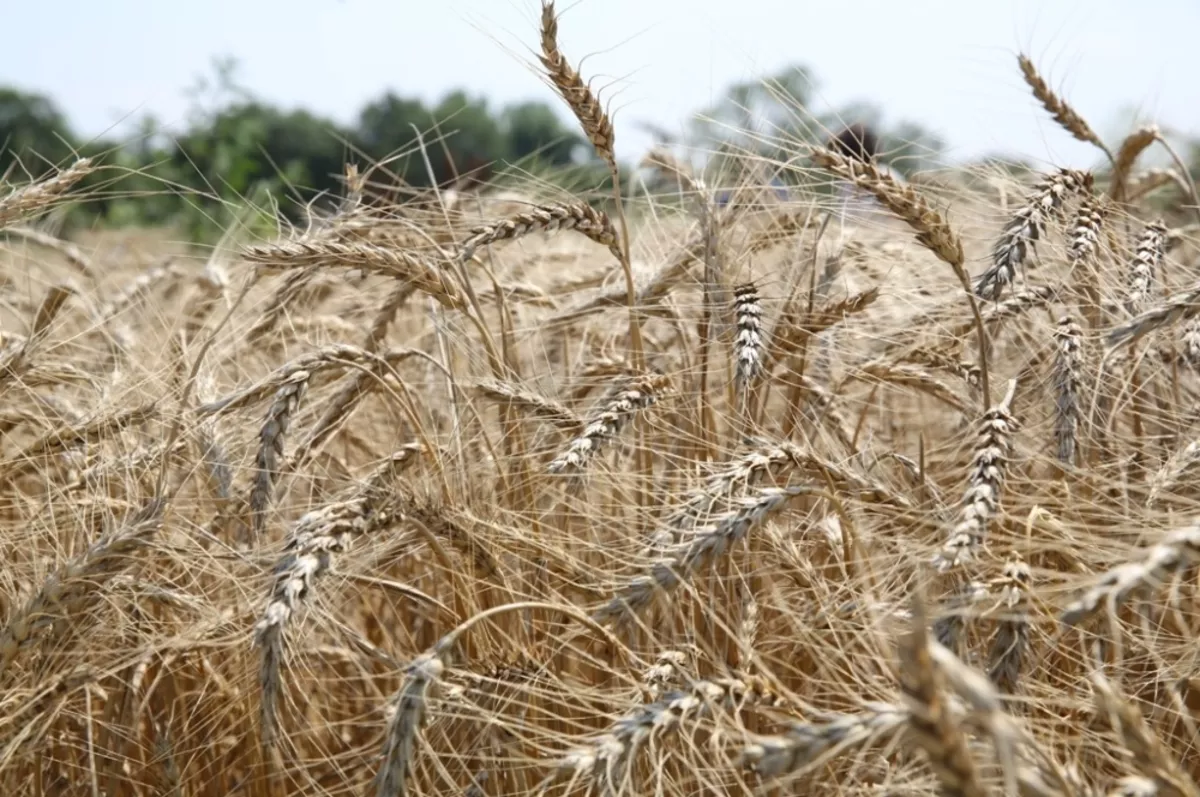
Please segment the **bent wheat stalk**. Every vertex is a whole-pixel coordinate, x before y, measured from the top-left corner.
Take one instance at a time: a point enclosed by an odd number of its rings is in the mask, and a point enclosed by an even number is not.
[[[874,195],[889,211],[908,224],[917,234],[917,240],[951,268],[964,288],[976,325],[979,351],[980,379],[984,404],[990,401],[987,333],[965,267],[965,256],[961,240],[944,216],[929,205],[925,198],[910,186],[901,186],[890,176],[879,171],[873,164],[858,162],[828,149],[814,148],[812,154],[815,161],[824,168]]]
[[[379,531],[395,520],[387,499],[387,488],[416,458],[422,446],[411,444],[396,451],[351,495],[343,500],[327,504],[302,516],[292,529],[283,556],[275,565],[272,586],[265,610],[255,627],[254,643],[260,650],[261,723],[263,744],[268,747],[275,746],[278,730],[278,709],[285,650],[285,637],[289,623],[311,596],[318,578],[332,568],[334,556],[345,552],[356,538]],[[431,604],[435,601],[416,590],[411,593]]]

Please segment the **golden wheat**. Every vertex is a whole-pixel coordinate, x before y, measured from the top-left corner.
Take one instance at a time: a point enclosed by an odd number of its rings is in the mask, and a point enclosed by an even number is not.
[[[470,795],[474,797],[806,794],[1067,797],[1198,794],[1197,531],[1195,473],[1200,397],[1200,250],[1184,171],[1132,173],[1158,128],[1130,131],[1106,174],[1051,168],[1031,189],[992,168],[905,182],[821,148],[798,145],[778,165],[728,152],[729,172],[673,148],[648,154],[663,192],[622,190],[612,117],[560,48],[557,9],[542,3],[540,64],[613,176],[613,194],[556,193],[530,178],[366,206],[358,168],[347,168],[345,196],[297,232],[257,241],[238,228],[213,250],[174,249],[146,232],[110,248],[107,233],[58,236],[37,218],[62,200],[85,201],[90,162],[0,193],[0,265],[0,519],[5,567],[0,569],[0,782],[11,793],[90,795]],[[891,215],[837,224],[822,180],[833,174],[874,195]],[[1100,144],[1082,118],[1022,59],[1021,68],[1039,100],[1074,136]],[[767,166],[797,179],[785,198],[758,183]]]

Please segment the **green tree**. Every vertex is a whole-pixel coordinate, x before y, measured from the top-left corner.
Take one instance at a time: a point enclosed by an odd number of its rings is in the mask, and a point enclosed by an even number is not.
[[[715,154],[719,171],[726,174],[741,174],[752,164],[760,171],[778,170],[793,160],[804,145],[821,143],[843,126],[855,122],[867,124],[876,129],[880,138],[882,161],[902,173],[911,173],[926,166],[944,150],[944,142],[936,135],[919,124],[904,120],[889,124],[878,106],[865,102],[854,102],[823,113],[815,113],[810,109],[811,99],[819,85],[812,71],[803,65],[792,65],[763,80],[737,83],[729,87],[718,102],[699,113],[690,128],[688,143],[697,149]],[[793,179],[795,175],[785,170],[784,176]]]
[[[429,111],[420,100],[402,98],[391,91],[361,109],[354,132],[355,143],[364,155],[374,163],[384,164],[388,170],[409,183],[425,184],[425,170],[420,158],[412,158],[418,139],[418,133],[428,127],[430,120]]]
[[[427,152],[437,181],[443,183],[456,179],[466,173],[472,173],[479,179],[487,179],[495,163],[504,157],[503,138],[497,120],[488,109],[486,99],[472,98],[462,91],[455,91],[446,95],[431,112],[434,135],[426,137]]]
[[[506,107],[501,114],[500,124],[505,140],[503,148],[507,157],[514,161],[532,159],[543,165],[554,166],[565,166],[576,162],[576,158],[584,143],[581,135],[566,127],[562,120],[549,105],[539,102],[526,102]]]
[[[75,138],[65,117],[50,98],[40,94],[26,92],[13,88],[0,88],[0,174],[8,174],[10,170],[16,171],[20,178],[41,176],[70,159],[75,145]]]

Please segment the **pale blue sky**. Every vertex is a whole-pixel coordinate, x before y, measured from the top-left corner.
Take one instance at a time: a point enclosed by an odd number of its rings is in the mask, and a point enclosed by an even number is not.
[[[943,134],[959,157],[1004,150],[1065,164],[1086,165],[1095,152],[1063,135],[1033,103],[1015,65],[1015,54],[1023,49],[1106,138],[1124,132],[1128,108],[1163,124],[1200,134],[1200,80],[1196,80],[1195,43],[1200,33],[1200,0],[663,0],[574,0],[562,3],[561,41],[567,54],[616,98],[618,150],[625,156],[638,156],[650,140],[630,123],[645,119],[673,130],[733,81],[763,76],[793,61],[811,65],[823,83],[822,100],[834,105],[858,99],[876,102],[894,119],[907,116]],[[0,80],[53,95],[82,133],[100,133],[126,116],[151,111],[167,124],[183,124],[184,91],[216,56],[232,55],[241,61],[240,77],[255,93],[287,106],[305,106],[343,121],[386,89],[431,100],[458,86],[501,102],[531,98],[555,99],[529,66],[537,39],[538,0],[112,0],[13,0],[4,11],[4,25],[12,33],[0,49]]]

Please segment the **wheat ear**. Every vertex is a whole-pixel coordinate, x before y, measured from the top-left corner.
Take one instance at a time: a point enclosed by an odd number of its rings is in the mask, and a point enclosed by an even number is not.
[[[1200,440],[1195,440],[1176,453],[1162,467],[1151,482],[1147,505],[1153,507],[1159,505],[1174,488],[1182,483],[1193,484],[1197,465],[1200,465]]]
[[[311,372],[301,370],[290,376],[277,390],[267,411],[259,433],[259,444],[255,458],[255,470],[248,501],[251,523],[251,530],[255,539],[261,538],[266,522],[266,513],[272,499],[275,483],[279,476],[284,453],[284,441],[293,418],[309,386]]]
[[[851,317],[863,313],[874,304],[880,295],[879,287],[873,287],[807,313],[789,312],[777,321],[770,335],[772,343],[769,358],[771,362],[778,362],[787,356],[801,349],[809,339],[845,321]]]
[[[518,389],[510,384],[492,380],[485,380],[478,383],[477,387],[481,394],[495,401],[517,407],[560,428],[572,431],[579,431],[586,425],[578,415],[559,403],[533,392]]]
[[[9,226],[3,229],[5,235],[19,238],[57,252],[81,275],[92,280],[97,278],[98,272],[96,266],[80,247],[68,241],[56,237],[40,230],[28,227]]]
[[[989,522],[999,510],[1005,475],[1011,451],[1011,437],[1016,428],[1016,421],[1010,411],[1016,388],[1016,380],[1011,380],[1003,400],[985,413],[979,424],[976,446],[966,490],[963,497],[957,523],[934,561],[939,570],[946,571],[971,561],[976,555],[985,538]]]
[[[1100,673],[1094,673],[1090,679],[1093,687],[1097,713],[1107,717],[1118,739],[1129,755],[1130,763],[1155,784],[1157,794],[1173,797],[1198,797],[1200,790],[1147,724],[1141,712],[1118,692],[1117,688]]]
[[[786,507],[794,497],[813,493],[813,487],[803,485],[783,488],[764,488],[749,496],[731,501],[732,509],[717,517],[708,526],[694,530],[690,541],[676,546],[673,554],[652,566],[649,574],[635,578],[620,591],[618,595],[602,606],[593,615],[593,619],[600,623],[621,621],[651,605],[657,591],[670,592],[691,576],[704,564],[722,556],[737,542],[767,518]]]
[[[448,277],[449,272],[415,254],[364,242],[345,242],[308,238],[289,242],[251,246],[243,250],[243,256],[247,261],[269,267],[286,268],[337,268],[358,269],[381,274],[409,283],[450,309],[464,309],[467,305],[462,292]]]
[[[407,797],[415,743],[426,713],[428,692],[443,676],[449,659],[462,636],[475,624],[503,613],[540,609],[566,612],[603,635],[603,630],[582,614],[562,606],[536,601],[527,601],[500,605],[475,614],[440,638],[434,646],[418,656],[405,668],[405,682],[392,701],[392,714],[386,730],[380,764],[375,780],[377,797]]]
[[[975,320],[978,340],[982,394],[986,404],[990,391],[987,352],[988,348],[987,335],[965,266],[965,257],[961,239],[951,226],[947,218],[931,206],[923,196],[910,186],[902,186],[889,175],[881,172],[871,163],[861,163],[828,149],[814,148],[811,153],[818,164],[874,195],[884,206],[917,233],[917,240],[951,268],[962,285]]]
[[[619,261],[622,256],[618,248],[618,237],[611,221],[607,215],[584,202],[567,203],[541,206],[504,220],[477,227],[470,232],[460,248],[459,256],[464,262],[470,259],[478,248],[497,242],[517,239],[536,231],[574,230],[593,241],[607,247]]]
[[[1085,195],[1080,202],[1068,231],[1068,261],[1073,267],[1097,254],[1099,247],[1100,235],[1106,215],[1105,206],[1098,199]]]
[[[977,280],[976,293],[982,298],[996,300],[1001,297],[1004,287],[1015,280],[1017,269],[1025,263],[1030,247],[1045,235],[1047,221],[1061,215],[1066,198],[1075,194],[1085,194],[1091,191],[1093,178],[1090,173],[1067,168],[1046,177],[1033,189],[1026,202],[1012,215],[992,250],[993,265]]]
[[[317,578],[332,568],[334,556],[346,551],[355,539],[382,529],[394,519],[387,509],[387,489],[399,474],[414,462],[421,449],[419,445],[411,444],[396,451],[351,496],[310,511],[302,516],[292,528],[285,549],[285,555],[275,564],[272,586],[265,609],[255,628],[254,644],[261,650],[260,671],[262,732],[264,745],[275,745],[278,728],[277,716],[285,649],[285,637],[290,620],[311,597]]]
[[[0,199],[0,230],[12,223],[29,217],[49,206],[59,197],[96,169],[90,158],[83,158],[75,161],[70,167],[46,179],[13,189],[9,194]]]
[[[766,346],[762,321],[763,311],[760,295],[754,283],[745,283],[735,287],[733,293],[733,309],[736,326],[736,334],[734,348],[736,382],[739,389],[744,395],[763,371]]]
[[[1069,465],[1075,465],[1077,461],[1078,437],[1080,414],[1080,391],[1083,368],[1082,343],[1082,331],[1077,322],[1065,315],[1058,323],[1054,333],[1054,339],[1056,351],[1053,372],[1056,402],[1055,407],[1055,434],[1058,460]]]
[[[341,388],[328,400],[321,414],[298,445],[287,466],[289,473],[304,467],[316,455],[327,440],[340,429],[373,388],[380,384],[389,369],[404,360],[423,355],[420,351],[412,349],[393,349],[380,354],[370,368],[358,368],[344,382]]]
[[[63,613],[79,615],[79,603],[95,593],[100,585],[131,562],[130,555],[149,544],[162,526],[165,502],[157,497],[146,504],[126,521],[117,531],[103,538],[48,577],[41,587],[25,605],[12,613],[0,639],[0,674],[5,673],[21,649],[36,631],[54,622]]]
[[[1156,220],[1146,225],[1136,241],[1135,254],[1131,265],[1125,304],[1130,313],[1138,313],[1152,296],[1155,273],[1161,265],[1165,255],[1167,227],[1162,220]]]
[[[614,146],[614,131],[611,121],[596,96],[566,59],[558,46],[558,22],[554,2],[543,2],[541,20],[541,60],[551,81],[579,120],[587,137],[599,155],[612,169],[616,169]]]
[[[682,187],[695,194],[703,194],[708,190],[702,180],[695,175],[689,167],[669,152],[659,147],[647,153],[640,165],[646,167],[652,167],[676,179]]]
[[[256,383],[225,397],[204,404],[196,408],[197,414],[206,415],[228,412],[259,403],[303,374],[306,380],[317,374],[330,369],[348,367],[375,359],[375,355],[361,348],[347,344],[333,344],[302,355],[284,364]]]
[[[621,793],[630,759],[652,734],[656,737],[676,731],[689,719],[697,720],[711,714],[716,707],[735,712],[751,704],[782,705],[786,703],[759,678],[715,678],[695,681],[685,690],[677,690],[652,703],[636,707],[614,723],[608,730],[562,756],[555,762],[556,776],[569,773],[572,781],[588,777],[602,792]]]
[[[740,763],[766,780],[785,775],[807,771],[827,760],[833,755],[861,748],[880,738],[898,735],[912,720],[911,713],[904,707],[890,704],[869,703],[861,713],[819,715],[810,721],[794,724],[781,736],[756,736],[742,751]]]
[[[1109,570],[1099,581],[1065,609],[1060,618],[1063,623],[1070,626],[1078,625],[1094,616],[1106,605],[1114,611],[1134,594],[1160,583],[1169,575],[1200,560],[1200,526],[1193,524],[1168,533],[1161,542],[1141,552],[1139,561],[1123,563]]]
[[[929,638],[923,609],[918,599],[913,613],[912,630],[902,639],[900,647],[900,682],[909,710],[909,738],[923,751],[941,786],[942,793],[948,797],[984,797],[989,793],[983,786],[964,731],[952,714],[942,683],[945,677],[932,656],[933,643]]]
[[[590,419],[586,428],[547,466],[550,473],[583,472],[607,442],[615,439],[638,412],[657,404],[660,395],[669,383],[665,376],[650,374],[636,379],[616,393],[605,405],[598,415]]]
[[[1110,330],[1106,338],[1107,345],[1113,350],[1131,345],[1150,332],[1195,318],[1200,311],[1200,283],[1189,289],[1171,296],[1127,322]]]
[[[1031,60],[1022,53],[1018,57],[1018,62],[1025,80],[1035,96],[1043,106],[1063,128],[1079,141],[1092,144],[1104,152],[1110,161],[1114,160],[1112,153],[1080,115],[1064,100],[1051,90],[1049,86],[1037,71]]]
[[[811,154],[818,165],[870,192],[890,211],[909,225],[917,234],[918,241],[958,272],[963,268],[964,256],[961,240],[944,216],[929,205],[925,198],[910,186],[902,186],[889,175],[882,173],[872,164],[858,162],[828,149],[814,148]]]
[[[614,251],[621,265],[625,283],[624,300],[629,312],[629,348],[634,367],[644,369],[644,350],[640,320],[635,310],[637,302],[630,253],[630,229],[625,217],[624,200],[621,190],[620,170],[615,155],[613,125],[598,98],[583,81],[580,75],[568,62],[558,46],[558,21],[553,0],[543,0],[541,19],[541,60],[550,80],[575,114],[594,149],[608,166],[612,181],[612,195],[618,221],[622,229],[618,244]]]
[[[1117,201],[1124,201],[1129,194],[1136,193],[1138,189],[1128,193],[1126,189],[1129,175],[1140,154],[1158,139],[1160,132],[1156,126],[1146,126],[1138,129],[1128,135],[1123,141],[1119,148],[1114,161],[1110,184],[1109,195]]]
[[[1010,693],[1015,692],[1018,685],[1022,667],[1028,653],[1030,630],[1028,615],[1028,591],[1032,577],[1031,570],[1018,553],[1012,552],[1005,564],[1002,576],[991,584],[993,591],[999,590],[1001,608],[1006,614],[998,623],[989,654],[989,675],[999,690]]]

